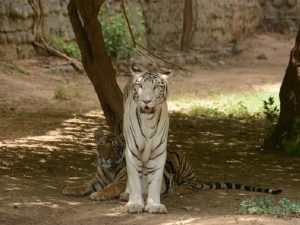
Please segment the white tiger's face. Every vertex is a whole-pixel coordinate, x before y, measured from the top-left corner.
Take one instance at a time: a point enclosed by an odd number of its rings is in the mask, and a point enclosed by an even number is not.
[[[132,65],[131,69],[134,76],[133,80],[133,84],[134,92],[133,98],[140,108],[140,112],[146,114],[151,114],[155,113],[155,108],[162,103],[167,99],[168,90],[168,86],[167,75],[171,73],[171,71],[164,73],[156,73],[144,72],[137,67]]]

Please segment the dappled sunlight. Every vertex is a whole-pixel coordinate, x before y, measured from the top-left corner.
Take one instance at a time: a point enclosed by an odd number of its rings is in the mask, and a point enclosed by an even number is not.
[[[80,171],[87,171],[94,164],[93,160],[95,155],[94,150],[95,145],[93,135],[95,129],[99,128],[99,124],[103,129],[107,129],[103,115],[94,111],[72,118],[67,118],[64,120],[58,119],[57,122],[56,128],[48,131],[39,135],[28,135],[24,137],[13,139],[9,139],[0,141],[0,150],[2,154],[2,158],[0,162],[0,173],[5,171],[14,170],[12,171],[21,170],[24,172],[29,171],[40,171],[37,173],[44,174],[46,171],[51,172],[57,171],[62,168]],[[82,161],[88,161],[87,166],[81,167],[72,167],[72,161],[64,165],[58,165],[60,160],[76,157],[78,154],[86,156],[80,157]],[[75,152],[74,156],[67,155],[68,152]],[[42,127],[44,122],[39,122]]]
[[[188,219],[183,219],[177,222],[170,222],[160,224],[162,225],[179,225],[186,224],[190,224],[194,222],[195,222],[196,219],[194,218],[190,218]]]
[[[59,207],[59,205],[54,203],[50,202],[36,201],[38,202],[27,202],[21,203],[17,202],[10,204],[8,204],[9,206],[14,207],[23,207],[21,206],[30,207],[42,207],[40,206],[48,207],[54,209],[60,208]]]
[[[87,213],[79,219],[84,221],[92,217],[96,222],[101,218],[122,221],[122,224],[132,224],[133,220],[143,223],[148,220],[155,224],[221,224],[234,224],[232,218],[225,221],[218,217],[221,208],[221,214],[233,213],[242,199],[262,195],[258,193],[252,193],[235,190],[200,190],[193,194],[180,197],[165,196],[162,200],[166,205],[170,214],[179,211],[177,219],[168,218],[163,215],[150,215],[146,213],[139,215],[128,215],[122,212],[123,203],[118,200],[106,202],[93,202],[87,197],[62,196],[62,190],[65,185],[79,184],[90,179],[95,171],[96,164],[95,155],[94,130],[100,128],[107,132],[107,128],[103,115],[94,111],[86,114],[58,121],[54,128],[37,135],[29,135],[12,139],[7,139],[0,142],[1,159],[0,164],[0,173],[5,175],[0,178],[2,186],[3,199],[0,199],[0,204],[15,210],[21,209],[36,210],[56,210],[62,212],[72,211],[80,216],[79,212],[84,206]],[[249,121],[240,119],[226,118],[219,119],[211,117],[193,116],[171,112],[168,149],[185,152],[190,160],[195,171],[201,181],[215,181],[240,183],[266,187],[279,187],[284,189],[284,196],[297,196],[298,192],[293,191],[299,186],[299,158],[283,155],[279,159],[278,155],[263,153],[258,150],[263,136],[264,130],[262,122],[258,120]],[[192,211],[187,212],[182,208],[188,205],[193,205]],[[213,215],[215,219],[207,218],[203,219],[203,215]],[[245,219],[241,224],[250,222]],[[35,125],[40,125],[37,120]]]
[[[195,117],[187,115],[179,115],[171,113],[170,132],[169,141],[169,148],[183,151],[188,155],[195,170],[202,181],[214,181],[231,182],[256,185],[256,186],[285,188],[287,183],[293,182],[296,186],[300,184],[292,180],[299,178],[300,164],[300,159],[296,157],[284,155],[278,159],[278,155],[264,153],[259,150],[262,143],[261,138],[261,134],[265,132],[262,121],[254,120],[249,122],[236,119],[221,119],[217,120],[213,118],[199,117]],[[182,121],[179,123],[172,123],[173,119],[175,121]]]

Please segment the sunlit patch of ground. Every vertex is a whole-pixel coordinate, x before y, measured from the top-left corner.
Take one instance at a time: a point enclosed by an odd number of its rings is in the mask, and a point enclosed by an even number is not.
[[[187,114],[191,116],[220,117],[234,117],[239,118],[248,119],[252,117],[260,118],[264,118],[264,101],[268,101],[269,97],[270,98],[274,99],[274,104],[271,106],[279,108],[279,99],[278,92],[260,91],[261,92],[249,93],[235,93],[231,94],[218,92],[213,93],[211,96],[204,98],[200,98],[196,96],[192,95],[184,96],[180,98],[172,99],[169,102],[169,110],[174,112],[183,113]]]

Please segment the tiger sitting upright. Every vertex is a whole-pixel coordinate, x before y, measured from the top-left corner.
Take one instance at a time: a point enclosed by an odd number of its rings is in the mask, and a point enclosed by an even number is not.
[[[127,186],[127,191],[130,195],[127,203],[124,207],[124,211],[131,213],[139,213],[145,210],[150,213],[167,213],[166,207],[160,201],[160,191],[163,177],[163,173],[167,154],[166,150],[169,126],[168,107],[167,109],[168,84],[167,77],[172,71],[168,71],[163,73],[154,73],[142,70],[135,65],[131,65],[132,78],[124,88],[124,101],[123,132],[126,143],[125,154],[128,179]],[[143,194],[147,196],[146,205],[144,206]]]

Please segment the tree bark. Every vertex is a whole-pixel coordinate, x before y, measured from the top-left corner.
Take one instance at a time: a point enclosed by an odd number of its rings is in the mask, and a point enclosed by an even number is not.
[[[116,81],[115,75],[116,75],[112,62],[105,48],[102,32],[101,25],[98,20],[98,14],[101,6],[105,0],[70,0],[68,6],[68,13],[77,42],[81,53],[81,58],[83,66],[87,74],[95,89],[107,122],[112,132],[119,135],[122,131],[123,107],[122,93]]]
[[[300,118],[300,27],[296,38],[295,45],[290,54],[290,58],[288,66],[281,86],[279,95],[280,99],[280,113],[278,121],[276,126],[273,132],[270,137],[265,140],[265,149],[273,150],[276,149],[281,149],[282,147],[283,136],[289,139],[292,134],[292,125],[295,119],[296,118]]]
[[[183,19],[183,27],[182,32],[181,45],[180,47],[182,51],[187,51],[190,49],[192,38],[193,32],[192,34],[193,24],[193,9],[192,0],[185,0],[184,6]]]

